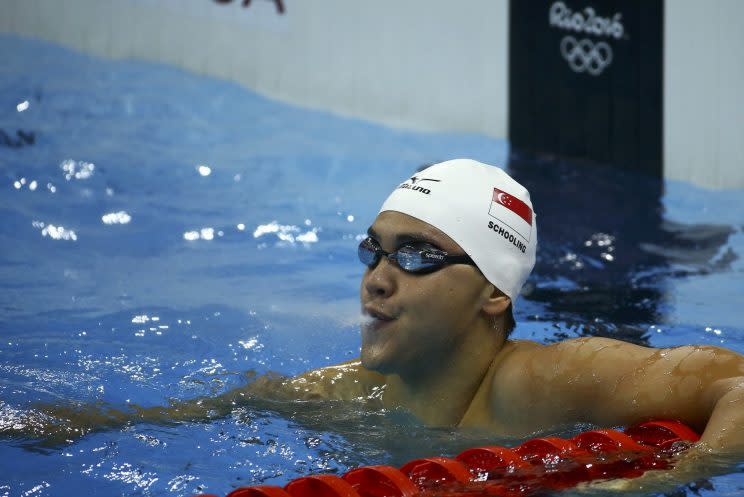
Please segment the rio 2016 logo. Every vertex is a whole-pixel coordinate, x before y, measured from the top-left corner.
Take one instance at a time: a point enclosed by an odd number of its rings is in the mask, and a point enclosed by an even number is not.
[[[622,21],[622,13],[618,12],[611,17],[605,17],[599,16],[593,7],[587,7],[580,11],[573,11],[562,1],[556,1],[550,6],[548,19],[550,26],[563,30],[576,32],[576,36],[589,35],[608,38],[608,41],[594,41],[588,38],[578,39],[571,35],[567,35],[562,38],[560,45],[560,53],[574,73],[584,73],[594,76],[598,76],[611,66],[613,59],[613,50],[608,42],[627,39],[627,34]]]
[[[283,0],[269,0],[275,4],[278,14],[284,14],[285,10],[285,6],[284,5]],[[242,7],[249,7],[253,0],[238,0],[242,5]],[[219,4],[231,4],[235,0],[215,0],[213,1]]]
[[[593,7],[587,7],[582,11],[575,12],[571,9],[562,1],[557,1],[552,4],[549,11],[549,22],[551,26],[561,29],[598,36],[603,36],[616,39],[622,39],[625,34],[625,28],[622,22],[622,14],[618,12],[612,18],[599,16]]]

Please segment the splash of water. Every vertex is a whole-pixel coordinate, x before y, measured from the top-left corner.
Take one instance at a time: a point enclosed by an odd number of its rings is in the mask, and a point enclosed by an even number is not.
[[[358,319],[360,327],[363,327],[367,326],[371,324],[375,321],[375,318],[367,314],[363,313],[361,313]]]

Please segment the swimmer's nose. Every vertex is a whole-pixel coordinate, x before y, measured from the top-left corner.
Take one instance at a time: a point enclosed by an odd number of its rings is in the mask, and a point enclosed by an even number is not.
[[[395,263],[383,257],[376,266],[368,270],[364,277],[364,286],[367,292],[372,296],[384,298],[388,297],[393,294],[395,287],[394,274],[395,268],[393,267]]]

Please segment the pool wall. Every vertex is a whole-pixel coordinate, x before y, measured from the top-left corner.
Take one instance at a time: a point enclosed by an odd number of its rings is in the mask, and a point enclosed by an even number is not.
[[[737,0],[720,0],[713,2],[698,0],[667,0],[665,5],[664,122],[664,138],[665,176],[713,188],[744,188],[744,93],[744,57],[739,55],[744,47],[744,30],[741,26],[744,15],[744,2]]]
[[[353,2],[342,0],[72,0],[3,0],[0,31],[35,36],[99,55],[117,58],[133,57],[167,63],[238,82],[251,89],[286,102],[413,129],[476,132],[507,139],[508,135],[509,2],[505,0],[474,0],[467,2],[432,0]],[[744,188],[744,140],[740,140],[744,113],[744,61],[735,55],[744,44],[744,31],[738,27],[744,16],[744,1],[667,0],[664,4],[663,176],[712,188]],[[589,5],[567,2],[578,11]]]

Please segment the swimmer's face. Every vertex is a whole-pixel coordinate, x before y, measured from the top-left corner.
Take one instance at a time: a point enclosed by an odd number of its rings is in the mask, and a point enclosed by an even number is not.
[[[362,363],[365,368],[385,374],[415,375],[441,363],[457,351],[468,332],[482,317],[481,308],[494,289],[476,267],[464,264],[447,265],[437,271],[425,274],[412,274],[404,271],[391,261],[383,258],[374,267],[366,269],[361,283],[360,296],[363,311],[370,319],[362,327]],[[387,252],[397,251],[402,245],[431,246],[445,251],[452,255],[465,255],[461,247],[439,229],[405,214],[387,210],[379,215],[369,230],[370,236]]]

